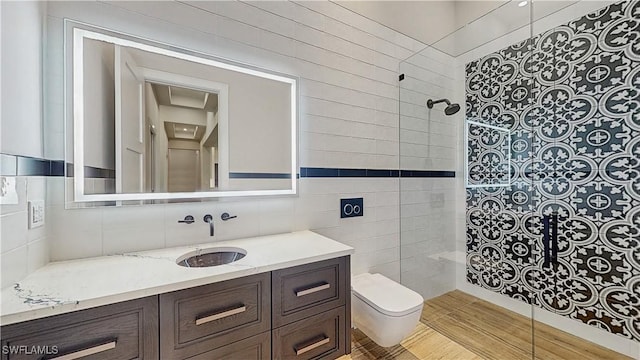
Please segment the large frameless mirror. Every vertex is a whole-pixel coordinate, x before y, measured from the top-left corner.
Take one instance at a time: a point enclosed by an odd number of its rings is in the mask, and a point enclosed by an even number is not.
[[[65,24],[66,38],[65,64],[67,84],[67,135],[73,142],[67,142],[67,176],[73,176],[73,191],[68,192],[68,202],[102,202],[130,200],[171,200],[238,196],[295,194],[297,179],[296,143],[297,101],[297,83],[296,78],[204,54],[66,20]]]

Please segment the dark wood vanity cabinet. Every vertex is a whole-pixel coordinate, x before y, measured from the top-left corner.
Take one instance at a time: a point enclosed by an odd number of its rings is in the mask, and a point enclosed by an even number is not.
[[[271,330],[271,308],[270,289],[271,279],[270,272],[254,275],[198,287],[167,293],[160,295],[160,345],[163,358],[184,359]]]
[[[269,331],[223,346],[189,358],[187,360],[267,360],[271,359],[271,332]]]
[[[342,355],[346,354],[346,345],[348,341],[347,322],[344,306],[333,309],[281,327],[273,330],[273,359],[334,359]]]
[[[350,281],[349,256],[337,258],[162,294],[158,295],[1,327],[3,360],[24,359],[54,359],[61,356],[75,354],[62,359],[190,359],[194,360],[223,359],[261,360],[274,359],[334,359],[350,352]],[[26,354],[25,350],[18,354],[5,354],[4,347],[17,345],[50,349],[50,354]]]
[[[158,318],[158,295],[79,311],[5,326],[1,328],[2,360],[37,359],[84,359],[88,360],[99,359],[159,359]]]
[[[349,257],[342,257],[280,270],[272,271],[273,343],[273,359],[333,359],[350,352],[350,280]]]

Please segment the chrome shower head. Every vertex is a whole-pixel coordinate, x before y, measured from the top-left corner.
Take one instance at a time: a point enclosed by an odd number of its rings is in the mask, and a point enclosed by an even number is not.
[[[448,99],[444,99],[436,100],[428,99],[427,104],[428,109],[432,109],[434,105],[438,103],[444,102],[448,105],[447,106],[444,111],[446,115],[452,115],[456,113],[460,110],[460,105],[456,103],[451,103]]]

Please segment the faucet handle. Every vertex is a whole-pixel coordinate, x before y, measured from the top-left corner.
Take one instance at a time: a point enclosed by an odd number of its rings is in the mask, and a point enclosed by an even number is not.
[[[190,215],[188,215],[182,220],[178,220],[178,223],[183,223],[190,224],[194,222],[195,222],[194,217]]]
[[[230,219],[236,218],[237,217],[236,215],[232,216],[230,216],[230,214],[226,212],[222,214],[221,215],[221,220],[226,221]]]

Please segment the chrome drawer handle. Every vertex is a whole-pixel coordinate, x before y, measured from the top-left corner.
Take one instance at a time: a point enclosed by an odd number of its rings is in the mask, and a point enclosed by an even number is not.
[[[294,346],[294,350],[295,350],[297,356],[301,355],[316,348],[329,343],[331,338],[322,336],[324,338],[307,346],[300,348],[296,347],[298,346]]]
[[[245,305],[240,306],[240,307],[225,311],[208,316],[200,318],[196,318],[195,323],[196,325],[200,325],[206,323],[217,320],[234,315],[244,312],[247,310]]]
[[[69,353],[56,357],[49,359],[54,360],[72,360],[77,359],[112,349],[116,347],[116,340],[106,343],[85,349]]]
[[[331,288],[329,283],[324,283],[324,284],[311,288],[299,291],[296,292],[296,296],[299,297],[314,293],[320,291]]]

